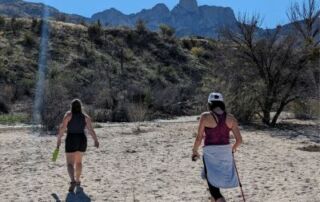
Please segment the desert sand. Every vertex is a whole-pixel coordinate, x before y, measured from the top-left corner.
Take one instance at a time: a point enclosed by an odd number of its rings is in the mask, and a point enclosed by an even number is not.
[[[136,128],[137,124],[130,123],[102,124],[96,130],[101,145],[99,149],[93,148],[93,140],[89,137],[87,152],[84,157],[84,163],[82,183],[83,192],[73,195],[67,192],[69,181],[66,168],[64,151],[62,151],[56,163],[51,161],[51,156],[56,144],[56,137],[36,133],[27,128],[0,127],[0,201],[46,201],[119,201],[142,202],[161,201],[165,202],[186,201],[197,202],[208,201],[209,195],[206,184],[200,177],[200,172],[203,165],[201,161],[192,162],[190,156],[197,125],[197,121],[190,117],[187,121],[159,121],[142,123],[138,132]],[[235,155],[236,160],[245,195],[248,202],[287,202],[291,201],[306,202],[320,202],[320,152],[310,152],[303,149],[312,146],[320,146],[320,140],[317,122],[312,121],[305,127],[299,127],[295,130],[283,129],[257,129],[251,126],[242,126],[242,132],[244,143]],[[239,188],[221,190],[228,202],[235,202],[242,201]]]

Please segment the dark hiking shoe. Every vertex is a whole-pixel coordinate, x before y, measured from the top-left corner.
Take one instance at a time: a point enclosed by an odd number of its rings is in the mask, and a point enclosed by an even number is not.
[[[70,192],[74,192],[74,190],[76,186],[76,182],[70,182],[70,185],[68,191]]]

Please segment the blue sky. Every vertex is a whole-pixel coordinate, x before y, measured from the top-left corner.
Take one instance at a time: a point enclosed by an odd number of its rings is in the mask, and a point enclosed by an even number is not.
[[[25,0],[32,2],[42,2],[52,6],[64,12],[69,13],[73,13],[82,15],[88,17],[95,13],[112,7],[117,9],[121,11],[126,14],[135,13],[139,11],[144,8],[151,8],[158,3],[165,3],[171,10],[180,0]],[[279,24],[284,24],[288,22],[287,18],[286,13],[292,2],[303,2],[303,0],[198,0],[198,5],[213,5],[227,7],[231,7],[234,11],[236,16],[240,12],[255,13],[259,13],[263,18],[263,22],[262,27],[272,28]]]

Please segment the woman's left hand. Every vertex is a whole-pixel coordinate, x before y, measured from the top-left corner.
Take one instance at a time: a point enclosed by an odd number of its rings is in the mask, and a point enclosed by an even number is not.
[[[232,153],[236,153],[237,150],[239,145],[235,144],[232,146]]]
[[[57,148],[58,150],[61,144],[61,138],[58,138],[57,141]]]

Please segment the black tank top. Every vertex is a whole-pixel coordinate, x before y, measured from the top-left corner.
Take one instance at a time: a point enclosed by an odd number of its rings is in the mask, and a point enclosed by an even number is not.
[[[85,115],[82,113],[72,113],[72,117],[67,126],[67,132],[70,134],[77,134],[84,133],[85,125],[86,127]]]

